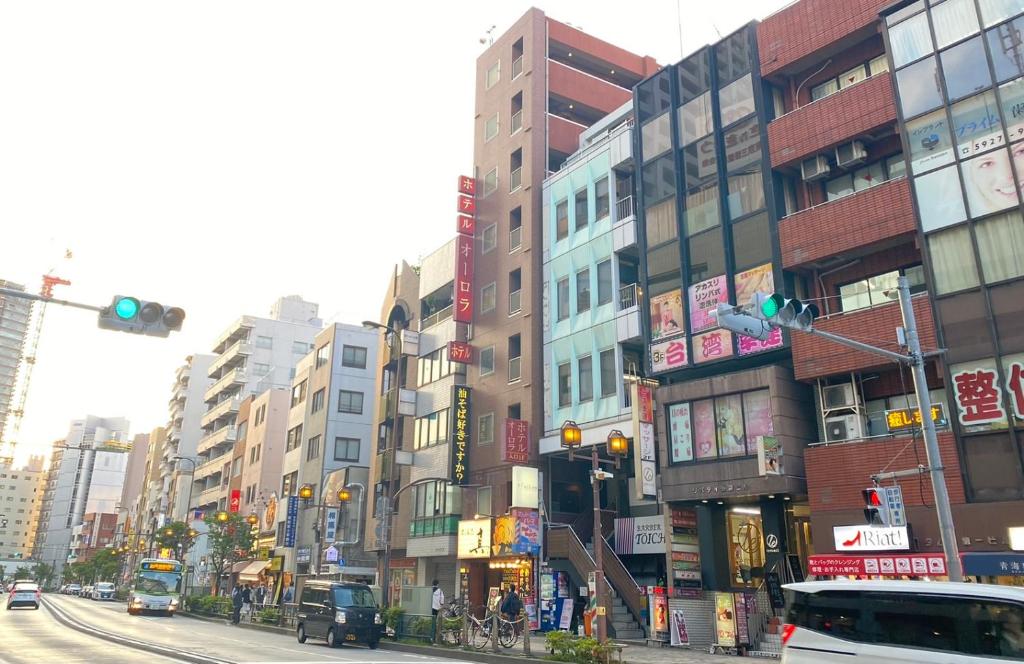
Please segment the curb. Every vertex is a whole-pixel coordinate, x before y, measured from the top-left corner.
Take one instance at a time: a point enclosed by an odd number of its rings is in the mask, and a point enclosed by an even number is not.
[[[74,618],[65,610],[55,605],[49,600],[44,597],[42,603],[50,614],[61,624],[75,630],[104,640],[131,648],[171,658],[198,664],[235,664],[229,661],[141,641],[96,628],[81,622]]]
[[[508,664],[530,662],[542,662],[549,664],[550,660],[539,658],[535,656],[495,654],[491,652],[476,650],[464,650],[460,648],[446,648],[430,646],[421,646],[381,640],[379,649],[415,654],[477,662],[484,664]]]
[[[241,622],[236,626],[239,627],[272,633],[287,635],[294,635],[291,629],[278,626],[259,623],[247,622]],[[225,617],[216,617],[197,614],[183,611],[178,613],[179,616],[211,623],[218,623],[231,622]]]

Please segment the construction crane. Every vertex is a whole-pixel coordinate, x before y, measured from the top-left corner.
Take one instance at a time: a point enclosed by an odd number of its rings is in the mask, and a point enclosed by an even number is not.
[[[23,372],[20,379],[16,395],[12,402],[18,404],[9,413],[9,429],[5,427],[4,431],[11,431],[6,435],[7,441],[0,441],[0,465],[13,465],[18,437],[25,410],[33,369],[36,362],[38,349],[47,303],[33,301],[30,305],[29,313],[30,319],[35,313],[35,321],[27,345],[28,351],[22,357]],[[54,287],[70,285],[71,281],[48,274],[42,276],[41,296],[48,298],[52,297]],[[71,252],[67,251],[64,258],[71,258]]]

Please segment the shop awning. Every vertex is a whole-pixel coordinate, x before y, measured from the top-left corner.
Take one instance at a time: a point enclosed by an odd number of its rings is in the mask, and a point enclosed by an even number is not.
[[[920,553],[921,554],[875,555],[857,556],[837,554],[833,555],[816,555],[808,557],[808,574],[819,576],[902,576],[906,575],[929,576],[943,576],[947,574],[945,559],[942,554]]]
[[[966,553],[962,554],[964,573],[971,576],[1024,576],[1024,552],[979,552],[977,553]]]
[[[269,566],[271,561],[267,560],[249,561],[242,570],[238,572],[240,582],[254,582],[258,581],[258,576]]]

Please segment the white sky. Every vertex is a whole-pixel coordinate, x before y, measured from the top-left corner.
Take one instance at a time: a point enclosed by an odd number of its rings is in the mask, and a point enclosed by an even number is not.
[[[41,275],[51,270],[73,282],[55,293],[56,297],[104,305],[115,292],[181,306],[188,312],[183,331],[163,340],[98,330],[92,313],[49,306],[17,456],[44,450],[67,431],[69,420],[89,414],[130,417],[134,434],[165,423],[174,370],[190,352],[207,352],[216,336],[240,314],[265,315],[276,297],[294,293],[319,303],[322,318],[350,322],[377,317],[393,264],[427,254],[452,235],[456,176],[472,170],[473,78],[482,35],[493,24],[498,35],[531,6],[529,2],[331,2],[199,1],[33,2],[0,3],[0,277],[39,287]],[[676,0],[635,0],[628,3],[552,0],[540,6],[549,15],[626,49],[670,63],[681,59]],[[687,54],[748,22],[788,4],[788,0],[731,0],[714,3],[682,0],[683,51]]]

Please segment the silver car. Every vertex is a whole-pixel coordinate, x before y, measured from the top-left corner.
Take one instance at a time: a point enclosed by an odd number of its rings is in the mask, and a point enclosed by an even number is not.
[[[93,586],[90,598],[94,600],[100,600],[111,601],[115,600],[115,588],[113,583],[105,582],[98,582]]]

